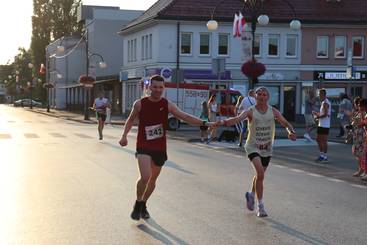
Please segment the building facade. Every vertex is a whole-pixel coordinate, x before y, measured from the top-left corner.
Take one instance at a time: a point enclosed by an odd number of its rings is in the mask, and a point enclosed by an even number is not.
[[[177,76],[180,82],[208,84],[212,87],[231,88],[247,91],[248,79],[241,73],[240,68],[244,61],[242,56],[241,41],[232,36],[233,13],[240,11],[246,16],[239,0],[229,0],[222,3],[203,0],[159,0],[139,17],[120,30],[124,41],[124,55],[120,78],[122,79],[123,95],[123,112],[129,111],[135,99],[141,97],[141,84],[149,75],[170,71],[174,76],[168,76],[168,81],[176,81]],[[319,65],[331,63],[328,69],[344,70],[346,61],[337,60],[338,67],[333,67],[333,61],[322,59],[316,59],[314,55],[317,44],[314,40],[318,28],[329,29],[328,35],[332,35],[336,24],[346,27],[358,21],[360,23],[354,34],[348,34],[349,45],[352,45],[353,36],[363,36],[360,31],[366,30],[361,10],[355,6],[366,6],[366,1],[356,0],[350,0],[354,3],[343,1],[334,2],[313,0],[309,1],[293,0],[292,4],[296,11],[297,16],[293,16],[291,9],[281,0],[264,2],[264,13],[270,17],[270,23],[266,26],[257,25],[255,44],[255,58],[266,66],[266,73],[259,78],[259,82],[256,86],[264,85],[268,87],[271,93],[270,104],[278,108],[288,120],[295,121],[302,120],[305,87],[313,86],[318,81],[313,78],[316,71],[323,71]],[[212,70],[212,61],[216,58],[225,58],[225,73],[218,79]],[[208,31],[206,24],[217,4],[214,17],[220,25],[216,31]],[[295,17],[301,21],[302,29],[297,31],[289,29],[289,21]],[[353,59],[353,64],[363,64],[364,60]],[[360,86],[354,89],[352,85],[349,91],[361,91]],[[358,71],[364,67],[355,67]]]
[[[87,105],[91,107],[93,99],[100,90],[104,90],[106,96],[111,101],[113,112],[121,113],[121,84],[119,81],[119,70],[122,64],[122,41],[118,34],[119,29],[141,14],[143,11],[127,10],[121,10],[117,7],[80,5],[78,12],[78,21],[83,23],[85,31],[82,37],[77,38],[74,43],[70,45],[66,43],[69,38],[65,37],[54,42],[47,57],[54,55],[50,60],[55,60],[55,64],[53,69],[50,63],[50,71],[60,71],[65,73],[62,79],[57,79],[56,75],[52,76],[52,72],[48,72],[50,82],[57,80],[61,87],[56,87],[50,94],[50,98],[54,106],[58,108],[72,110],[83,110],[85,97],[88,91],[79,83],[79,77],[86,74],[87,70],[87,56],[89,60],[88,75],[94,77],[95,81]],[[61,45],[65,47],[65,51],[61,54],[57,52],[56,48]],[[104,68],[100,68],[99,63],[103,61],[108,65]],[[76,77],[70,75],[71,69],[75,71]]]

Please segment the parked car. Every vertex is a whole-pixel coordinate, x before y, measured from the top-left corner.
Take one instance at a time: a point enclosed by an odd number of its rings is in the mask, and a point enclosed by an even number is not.
[[[27,107],[30,106],[31,100],[29,99],[21,99],[19,100],[18,100],[14,102],[14,106],[17,107],[22,106],[22,105]],[[37,107],[42,107],[42,103],[34,100],[32,100],[32,106]]]

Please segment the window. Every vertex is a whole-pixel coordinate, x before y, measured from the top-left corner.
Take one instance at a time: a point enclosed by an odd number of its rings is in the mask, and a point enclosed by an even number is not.
[[[286,57],[296,57],[297,55],[297,35],[287,35],[286,53]]]
[[[192,34],[190,33],[181,33],[181,37],[180,50],[181,55],[191,55],[192,39]]]
[[[132,41],[128,40],[128,62],[131,62],[131,42]]]
[[[329,38],[326,36],[318,36],[317,39],[317,58],[328,58],[328,46]]]
[[[363,58],[364,56],[364,38],[362,37],[353,37],[352,41],[353,43],[353,58]]]
[[[152,45],[152,40],[153,42],[152,38],[152,34],[150,34],[149,37],[149,59],[152,59],[152,48],[153,50]]]
[[[149,43],[149,39],[148,41],[149,36],[147,34],[145,37],[145,59],[149,59],[149,45],[148,47]]]
[[[229,53],[229,34],[219,34],[218,39],[218,55],[228,55]]]
[[[256,56],[260,57],[261,55],[261,41],[262,35],[258,34],[256,34],[255,37],[255,41],[253,51],[255,56]]]
[[[133,42],[133,61],[137,61],[137,39],[134,39]]]
[[[346,37],[344,36],[335,36],[335,54],[334,52],[335,58],[345,58],[346,56]]]
[[[200,34],[200,55],[209,55],[210,53],[210,34],[206,34],[208,33],[204,34]]]
[[[145,36],[142,36],[141,41],[141,56],[143,61],[145,58],[145,48],[144,50],[145,44],[144,45],[145,41]]]
[[[275,57],[279,56],[279,35],[275,35],[271,34],[269,35],[268,52],[268,56],[272,56]]]

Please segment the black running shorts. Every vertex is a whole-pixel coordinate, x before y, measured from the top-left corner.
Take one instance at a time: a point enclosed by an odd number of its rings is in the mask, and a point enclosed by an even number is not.
[[[97,112],[97,118],[99,121],[100,117],[104,123],[106,120],[107,115],[102,113]]]
[[[319,127],[317,129],[317,134],[320,135],[328,135],[329,133],[329,128]]]
[[[264,157],[260,156],[257,152],[253,153],[250,153],[248,156],[249,160],[251,161],[256,157],[260,157],[261,161],[263,167],[268,167],[270,162],[271,157],[270,156],[268,157]]]
[[[141,154],[142,155],[149,155],[151,158],[153,162],[156,166],[161,167],[165,164],[165,161],[167,161],[167,154],[166,152],[156,151],[147,150],[141,149],[137,149],[135,155],[136,157]]]

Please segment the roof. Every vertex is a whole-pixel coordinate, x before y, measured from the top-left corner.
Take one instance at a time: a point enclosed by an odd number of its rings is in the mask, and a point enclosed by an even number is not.
[[[367,15],[365,14],[367,7],[367,0],[343,0],[337,2],[322,0],[289,0],[295,10],[297,19],[301,20],[302,23],[318,23],[322,24],[326,23],[347,24],[367,24]],[[170,20],[185,20],[204,21],[209,20],[212,12],[216,5],[220,0],[159,0],[140,16],[131,22],[120,31],[124,31],[151,20],[167,19]],[[265,0],[263,13],[268,15],[271,22],[288,22],[293,18],[292,9],[288,6],[284,0]],[[218,6],[214,14],[214,19],[227,22],[233,22],[234,13],[242,10],[243,15],[248,16],[243,9],[243,0],[224,0]]]

